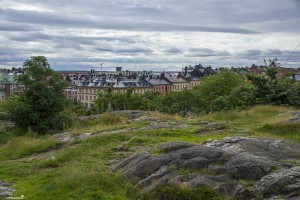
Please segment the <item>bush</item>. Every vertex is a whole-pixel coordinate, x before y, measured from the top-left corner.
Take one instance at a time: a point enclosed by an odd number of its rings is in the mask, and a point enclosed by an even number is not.
[[[45,57],[41,56],[37,56],[25,61],[23,65],[24,70],[24,74],[19,75],[17,78],[18,83],[24,86],[22,90],[5,101],[3,106],[6,120],[14,122],[17,127],[25,132],[28,131],[33,131],[42,134],[61,128],[58,124],[59,119],[57,118],[62,116],[62,112],[66,109],[67,103],[66,97],[64,95],[64,89],[67,85],[67,82],[60,78],[60,74],[51,69]],[[65,112],[63,116],[67,116]]]

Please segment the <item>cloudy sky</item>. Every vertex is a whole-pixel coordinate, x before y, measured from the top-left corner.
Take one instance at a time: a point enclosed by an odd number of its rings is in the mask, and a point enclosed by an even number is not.
[[[50,0],[0,0],[0,67],[21,67],[24,60],[33,56],[42,55],[47,57],[51,67],[57,70],[88,70],[94,67],[99,71],[102,62],[103,70],[111,70],[116,66],[123,66],[123,69],[136,70],[152,69],[157,70],[179,70],[183,66],[201,63],[205,66],[210,65],[214,67],[233,66],[243,66],[263,63],[263,59],[277,57],[282,65],[286,67],[300,67],[300,0],[253,0],[249,1],[233,0],[96,0],[62,0],[58,1]]]

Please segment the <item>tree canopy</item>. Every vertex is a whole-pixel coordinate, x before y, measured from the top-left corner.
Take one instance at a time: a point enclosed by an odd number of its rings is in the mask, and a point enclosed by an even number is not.
[[[40,56],[32,57],[24,62],[23,66],[24,70],[24,74],[17,76],[17,82],[24,87],[23,89],[8,99],[4,105],[6,113],[6,119],[14,122],[16,126],[25,131],[32,131],[40,133],[45,133],[56,129],[63,128],[65,121],[63,120],[66,116],[63,112],[66,106],[67,101],[64,95],[64,88],[68,85],[66,81],[61,78],[60,74],[51,69],[46,57]]]

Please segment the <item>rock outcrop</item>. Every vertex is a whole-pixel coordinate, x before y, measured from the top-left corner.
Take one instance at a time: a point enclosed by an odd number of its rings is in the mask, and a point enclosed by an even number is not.
[[[11,184],[7,182],[0,180],[0,199],[9,197],[10,196],[11,196],[14,191],[14,190],[15,189],[11,188]]]
[[[219,141],[207,141],[200,145],[186,142],[176,142],[166,143],[158,146],[157,149],[163,153],[157,156],[153,156],[148,152],[134,154],[129,157],[116,162],[113,166],[114,170],[119,170],[125,177],[136,181],[142,193],[147,193],[154,190],[158,187],[164,185],[183,185],[191,189],[205,186],[212,188],[215,193],[219,195],[227,195],[241,199],[254,199],[257,197],[261,197],[265,199],[300,199],[300,145],[283,140],[255,138],[251,138],[239,136],[225,138]]]

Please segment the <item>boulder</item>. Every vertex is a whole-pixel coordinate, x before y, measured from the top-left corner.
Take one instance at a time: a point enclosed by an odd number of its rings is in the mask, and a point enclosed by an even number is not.
[[[264,196],[277,195],[281,195],[283,194],[289,197],[298,196],[299,196],[300,199],[300,166],[298,166],[288,169],[284,169],[267,175],[262,178],[258,183],[256,187],[256,193]]]
[[[169,142],[158,146],[157,149],[162,151],[166,153],[173,151],[175,151],[179,149],[186,148],[193,146],[194,146],[194,144],[186,142]]]
[[[15,190],[12,187],[11,189],[12,184],[9,183],[4,181],[0,180],[0,199],[10,197]]]
[[[170,142],[159,145],[156,149],[160,150],[163,154],[156,156],[152,156],[149,152],[134,154],[127,158],[114,162],[113,169],[118,170],[127,178],[137,181],[137,186],[143,194],[150,192],[162,186],[169,185],[184,186],[192,190],[201,187],[209,187],[218,195],[232,196],[237,199],[255,199],[255,197],[261,197],[264,199],[278,199],[280,197],[286,197],[291,200],[300,198],[300,145],[283,140],[268,139],[260,138],[250,138],[242,136],[233,136],[217,141],[207,141],[202,144],[196,144],[184,142]]]

